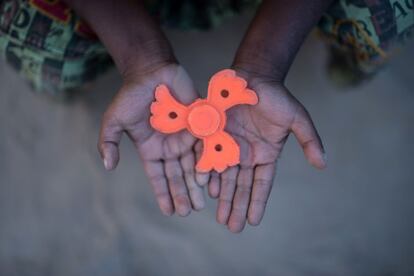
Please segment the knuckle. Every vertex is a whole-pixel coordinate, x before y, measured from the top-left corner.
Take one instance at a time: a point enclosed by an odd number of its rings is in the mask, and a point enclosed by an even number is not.
[[[164,175],[158,174],[156,175],[150,175],[149,178],[150,182],[156,184],[157,184],[161,183],[165,181],[165,179]]]
[[[180,191],[175,191],[173,194],[173,198],[178,201],[188,200],[188,195],[186,190],[178,190]]]
[[[234,178],[222,178],[221,182],[223,186],[234,185],[236,183],[236,179]]]
[[[316,142],[314,138],[310,138],[312,139],[307,140],[302,143],[302,147],[306,149],[307,148]]]
[[[159,191],[155,192],[156,199],[157,198],[159,199],[157,200],[168,199],[170,198],[170,194],[166,191]]]
[[[184,180],[183,179],[182,174],[174,174],[176,175],[172,175],[168,176],[168,180],[170,184],[171,185],[176,186],[180,186],[180,185],[184,184]]]
[[[246,217],[245,216],[247,209],[247,205],[243,204],[233,204],[232,210],[233,214],[237,216],[238,218],[242,217]]]
[[[258,199],[253,199],[251,200],[251,204],[256,207],[264,207],[267,203],[267,198],[265,199],[260,198]]]
[[[232,203],[232,199],[226,198],[221,197],[219,200],[219,204],[231,205]]]
[[[249,185],[243,184],[241,184],[237,186],[238,192],[242,193],[243,194],[250,194],[252,189],[253,188]]]
[[[269,180],[265,179],[255,179],[254,184],[255,187],[261,187],[262,189],[266,189],[266,190],[270,188],[273,184],[273,182]]]

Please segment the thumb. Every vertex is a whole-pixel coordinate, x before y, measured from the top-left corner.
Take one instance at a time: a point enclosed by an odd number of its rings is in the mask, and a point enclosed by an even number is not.
[[[104,116],[100,131],[98,146],[98,148],[106,170],[111,170],[115,169],[119,161],[119,145],[121,138],[123,130],[119,123],[110,116]]]
[[[319,169],[324,169],[327,165],[326,155],[320,138],[309,114],[306,109],[302,106],[300,106],[297,111],[294,120],[292,124],[291,129],[301,146],[308,161],[311,165]]]

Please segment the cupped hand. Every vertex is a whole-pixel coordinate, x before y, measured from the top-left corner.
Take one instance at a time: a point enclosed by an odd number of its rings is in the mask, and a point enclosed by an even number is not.
[[[231,232],[242,232],[247,220],[250,225],[258,225],[261,221],[264,214],[266,203],[272,188],[276,167],[276,162],[290,133],[293,132],[301,146],[309,163],[322,170],[326,165],[324,150],[319,136],[308,113],[301,103],[280,83],[267,80],[256,76],[251,78],[248,73],[239,71],[238,75],[244,77],[248,82],[249,88],[255,90],[259,98],[258,104],[254,106],[243,105],[232,108],[228,112],[228,119],[226,129],[236,140],[240,147],[240,164],[227,170],[221,174],[213,173],[209,184],[209,194],[213,197],[218,197],[217,221],[222,224],[226,224]]]
[[[135,74],[130,74],[126,77],[123,85],[109,106],[103,117],[98,147],[106,169],[111,170],[117,166],[119,159],[119,146],[122,134],[125,132],[133,143],[143,162],[144,168],[152,186],[162,213],[166,215],[171,215],[175,212],[182,217],[189,214],[192,208],[198,210],[204,208],[204,196],[201,186],[207,182],[209,177],[207,174],[197,174],[194,169],[195,165],[195,138],[185,131],[174,134],[166,135],[156,131],[149,125],[150,105],[154,100],[154,91],[157,85],[164,84],[169,87],[174,97],[184,104],[190,104],[197,96],[192,82],[185,70],[177,64],[168,64],[145,73]]]

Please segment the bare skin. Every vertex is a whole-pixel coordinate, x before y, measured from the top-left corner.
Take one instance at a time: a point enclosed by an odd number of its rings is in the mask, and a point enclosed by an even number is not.
[[[102,159],[107,170],[115,169],[119,161],[119,145],[122,134],[126,133],[136,148],[143,162],[146,173],[152,186],[160,208],[163,214],[171,215],[175,212],[181,216],[186,216],[193,210],[201,210],[204,206],[204,198],[201,184],[205,184],[208,180],[209,174],[197,174],[194,170],[195,154],[194,149],[196,141],[189,133],[182,132],[172,135],[164,135],[151,128],[149,124],[150,111],[149,107],[154,98],[154,91],[156,86],[162,83],[166,84],[177,98],[184,103],[188,104],[198,97],[192,82],[185,70],[179,65],[165,36],[145,9],[142,1],[128,0],[119,1],[115,0],[67,0],[66,2],[87,21],[94,30],[111,55],[123,79],[123,84],[103,116],[98,146]]]
[[[174,64],[169,64],[147,74],[133,78],[133,81],[126,82],[117,94],[105,113],[102,122],[99,144],[99,150],[108,170],[115,169],[119,159],[119,145],[122,133],[126,133],[135,146],[143,162],[144,167],[153,189],[162,213],[166,215],[171,215],[176,211],[179,216],[187,216],[192,210],[201,210],[204,206],[204,197],[202,188],[196,181],[196,177],[202,185],[208,181],[208,175],[196,173],[194,169],[195,165],[195,153],[194,148],[196,140],[187,132],[183,131],[176,134],[166,135],[155,130],[149,125],[150,110],[149,106],[154,100],[154,89],[160,83],[166,84],[171,90],[175,97],[183,103],[188,104],[198,97],[188,75],[181,66]]]
[[[308,112],[290,93],[284,86],[284,79],[295,56],[303,41],[323,12],[333,0],[317,0],[313,1],[297,0],[264,0],[248,30],[237,52],[232,66],[240,75],[248,80],[249,87],[258,92],[259,104],[255,106],[240,106],[230,110],[226,129],[234,136],[241,148],[241,162],[239,166],[231,168],[223,173],[197,174],[194,170],[195,159],[201,147],[186,131],[167,136],[153,130],[149,124],[149,107],[154,98],[154,88],[161,83],[166,84],[178,100],[185,104],[191,103],[198,96],[185,70],[178,65],[170,45],[159,27],[147,13],[142,1],[134,0],[65,0],[68,4],[88,22],[108,49],[124,79],[123,85],[106,111],[102,121],[99,149],[106,168],[110,170],[115,168],[119,160],[119,145],[122,133],[126,133],[134,144],[141,158],[163,214],[170,215],[176,211],[181,216],[189,215],[191,208],[198,210],[205,206],[201,187],[207,183],[210,196],[218,199],[217,222],[227,225],[231,232],[241,232],[247,221],[252,225],[258,225],[262,219],[273,182],[277,160],[290,133],[293,132],[302,147],[309,162],[317,168],[324,168],[326,164],[322,144]]]
[[[329,6],[332,0],[317,0],[313,1],[293,0],[264,0],[249,28],[236,54],[233,65],[240,75],[248,80],[249,87],[258,92],[259,102],[256,106],[242,106],[231,111],[227,127],[228,131],[234,135],[241,148],[241,161],[240,165],[212,178],[209,184],[209,190],[210,196],[219,197],[217,213],[217,221],[222,224],[227,224],[229,230],[236,233],[242,231],[247,221],[254,226],[261,222],[274,179],[277,160],[290,133],[294,134],[300,144],[309,163],[322,170],[326,166],[325,153],[320,138],[308,113],[301,103],[285,88],[284,81],[293,60],[303,41],[322,14]]]
[[[278,83],[270,83],[264,80],[252,79],[248,81],[251,88],[255,90],[259,97],[259,103],[255,106],[243,106],[230,110],[229,113],[227,129],[237,141],[241,150],[241,163],[237,166],[229,169],[221,174],[220,180],[210,184],[210,190],[216,190],[209,194],[218,197],[217,221],[222,224],[226,224],[231,232],[242,232],[247,220],[251,225],[257,225],[261,222],[269,195],[271,191],[276,169],[276,162],[290,133],[293,132],[301,146],[308,161],[317,168],[321,169],[326,166],[322,144],[310,117],[305,109],[290,93],[284,86]]]

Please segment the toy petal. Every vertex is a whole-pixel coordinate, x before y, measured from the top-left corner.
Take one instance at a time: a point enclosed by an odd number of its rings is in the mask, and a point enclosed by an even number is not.
[[[217,73],[210,79],[207,98],[209,102],[217,108],[223,110],[223,111],[236,105],[243,104],[247,104],[254,105],[258,103],[258,98],[256,94],[253,90],[247,89],[247,82],[242,78],[236,76],[236,72],[233,70],[227,69],[221,71]]]
[[[208,172],[214,169],[220,173],[224,171],[227,167],[236,165],[239,163],[240,153],[239,148],[236,142],[227,132],[223,131],[219,131],[211,136],[203,139],[203,150],[202,155],[198,162],[196,166],[196,170],[200,172]]]
[[[175,100],[170,93],[169,88],[165,85],[159,85],[156,89],[155,94],[155,99],[157,100],[152,103],[150,108],[152,115],[150,118],[150,123],[153,128],[161,132],[166,133],[174,133],[186,128],[186,121],[188,113],[188,108]]]

